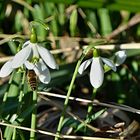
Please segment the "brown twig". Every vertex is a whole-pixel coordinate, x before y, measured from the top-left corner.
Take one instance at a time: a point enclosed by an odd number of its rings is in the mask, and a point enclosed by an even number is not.
[[[101,130],[99,129],[94,127],[86,123],[80,118],[78,116],[67,110],[66,109],[66,113],[73,117],[74,120],[77,120],[82,123],[89,128],[95,132],[97,132]],[[63,107],[62,107],[57,103],[53,101],[42,95],[39,96],[46,101],[48,101],[52,104],[59,109],[63,110]]]
[[[88,20],[87,21],[87,17],[83,10],[80,8],[78,8],[78,11],[79,13],[86,22],[88,26],[93,33],[96,33],[96,37],[99,38],[101,38],[101,36],[97,31],[93,24]]]
[[[139,23],[140,23],[140,14],[137,14],[131,18],[127,24],[123,25],[121,25],[110,34],[106,36],[107,40],[110,40],[119,34],[123,31]]]
[[[94,100],[94,101],[89,100],[80,98],[73,97],[69,97],[69,101],[70,100],[81,102],[88,103],[93,103],[93,105],[97,105],[111,108],[115,108],[129,112],[134,113],[140,114],[140,110],[136,109],[126,105],[117,104],[105,103]],[[45,92],[37,92],[40,94],[49,96],[54,97],[65,99],[67,97],[65,95],[61,95],[53,93]]]
[[[118,49],[122,50],[126,49],[124,50],[135,49],[140,49],[140,43],[131,43],[127,44],[120,44],[114,45],[116,44],[108,45],[102,45],[94,46],[98,49],[107,50],[112,50],[117,48]],[[67,48],[59,49],[51,50],[51,53],[54,54],[58,54],[66,52],[70,52],[75,50],[79,50],[80,48],[80,46],[76,46],[72,48],[71,47]],[[0,63],[3,63],[13,58],[13,56],[7,56],[3,57],[0,57]],[[83,45],[83,49],[86,49],[84,48],[89,47],[85,45],[84,47]]]
[[[9,124],[4,122],[0,122],[0,125],[6,126],[14,128],[23,130],[27,131],[31,131],[42,134],[52,136],[54,136],[52,137],[56,136],[63,139],[75,139],[90,140],[119,140],[119,139],[105,138],[94,137],[82,136],[68,135],[64,135],[62,134],[58,135],[54,133],[38,129],[35,130],[27,127],[20,126]]]
[[[25,1],[21,0],[12,0],[12,1],[17,3],[25,7],[32,12],[34,9],[34,8]]]

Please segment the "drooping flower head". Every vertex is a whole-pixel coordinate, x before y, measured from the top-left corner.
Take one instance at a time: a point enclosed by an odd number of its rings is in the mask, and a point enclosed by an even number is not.
[[[84,70],[86,70],[89,65],[91,64],[90,73],[90,81],[91,85],[95,88],[99,88],[102,84],[104,79],[104,65],[102,64],[106,64],[109,67],[114,71],[116,71],[116,67],[118,64],[119,63],[114,64],[116,63],[113,63],[113,61],[107,58],[102,57],[98,55],[98,53],[96,49],[94,49],[93,54],[93,58],[89,59],[85,61],[80,65],[79,70],[78,69],[79,74],[82,74]],[[120,52],[116,53],[117,60],[120,62],[123,62],[121,61],[119,61],[121,57],[118,58],[119,55],[120,57]],[[124,62],[124,61],[126,58],[127,57],[122,57],[123,61]],[[123,53],[122,51],[121,53]]]
[[[126,56],[126,51],[122,50],[123,51],[119,51],[115,53],[114,58],[115,65],[118,66],[122,64],[123,64],[126,59],[127,55]]]
[[[31,70],[31,69],[35,71],[35,72],[39,78],[41,82],[45,83],[49,83],[50,79],[50,75],[49,70],[47,67],[48,66],[53,69],[58,69],[58,65],[57,65],[55,60],[52,54],[47,49],[43,47],[39,44],[37,42],[37,38],[34,29],[32,29],[32,33],[30,39],[31,40],[24,43],[21,50],[15,55],[13,59],[8,61],[8,62],[4,64],[0,72],[0,77],[5,77],[9,75],[13,70],[14,69],[18,68],[24,65],[27,69]]]

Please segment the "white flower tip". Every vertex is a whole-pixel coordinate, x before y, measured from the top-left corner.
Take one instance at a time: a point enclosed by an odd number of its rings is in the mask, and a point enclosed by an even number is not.
[[[86,70],[89,65],[90,65],[92,61],[92,57],[91,59],[85,60],[80,66],[78,70],[78,73],[81,74],[85,71],[83,70]]]
[[[58,70],[59,69],[59,65],[57,64],[56,63],[56,62],[49,68],[53,69],[57,69]]]
[[[101,58],[103,62],[115,72],[116,72],[116,66],[113,62],[112,60],[105,58],[101,57],[103,58]]]
[[[97,89],[98,88],[102,85],[102,83],[100,84],[95,84],[91,83],[93,87]]]
[[[114,64],[114,67],[110,67],[115,73],[117,70],[116,64]]]
[[[4,75],[0,70],[0,77],[3,78],[9,75]]]
[[[81,66],[80,66],[78,70],[78,73],[81,75],[83,72],[84,71]]]
[[[78,72],[81,76],[82,72],[80,69],[79,70],[78,68]]]
[[[123,64],[126,59],[127,55],[125,50],[121,50],[123,51],[119,51],[115,53],[115,65],[118,66],[122,64]]]
[[[0,71],[0,77],[3,77],[1,78],[6,77],[9,75],[10,75],[10,74],[13,70],[13,68],[11,66],[12,60],[10,60],[6,62],[2,67]]]
[[[102,85],[104,77],[104,73],[103,66],[102,62],[100,58],[94,58],[92,62],[90,73],[90,81],[92,85],[94,88],[98,88]]]
[[[40,75],[39,78],[42,83],[47,84],[50,82],[51,78],[49,76],[49,78],[43,75]]]
[[[117,70],[117,69],[116,64],[113,70],[115,73]]]
[[[117,68],[115,64],[113,64],[113,67],[109,67],[115,72],[117,71]]]
[[[56,64],[55,64],[49,68],[54,69],[58,70],[59,68],[60,67]]]

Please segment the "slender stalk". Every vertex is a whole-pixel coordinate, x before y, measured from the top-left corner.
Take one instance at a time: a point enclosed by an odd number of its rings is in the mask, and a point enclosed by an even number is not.
[[[89,118],[92,114],[93,107],[93,103],[89,103],[88,108],[87,114],[87,118]],[[91,99],[93,101],[95,98],[97,91],[96,87],[95,89],[94,87],[93,92]]]
[[[2,116],[3,112],[3,109],[5,105],[6,100],[7,100],[9,88],[12,82],[14,75],[15,72],[13,72],[8,83],[8,85],[5,93],[3,97],[3,101],[1,106],[0,107],[0,113]]]
[[[19,103],[17,111],[17,114],[20,114],[22,104],[21,104],[24,93],[23,90],[25,81],[26,73],[24,70],[22,79],[21,84],[19,98],[19,102],[18,100]]]
[[[14,75],[15,72],[13,72],[8,83],[8,85],[5,95],[4,93],[3,102],[6,102],[8,94],[8,91],[13,79]]]
[[[86,123],[87,124],[91,122],[91,119],[93,107],[93,102],[91,102],[88,104],[87,117],[86,115],[86,120],[84,121],[84,123],[83,123],[79,125],[76,131],[76,132],[83,128],[83,126],[86,132],[86,130],[85,124],[83,124]],[[92,95],[91,100],[92,101],[94,100],[97,92],[97,89],[95,88],[94,87]]]
[[[36,123],[37,119],[36,121],[37,109],[37,89],[33,91],[33,94],[32,103],[34,107],[33,112],[32,110],[31,121],[31,129],[35,130],[36,128]],[[37,36],[35,28],[32,26],[31,30],[30,41],[32,43],[37,43]],[[30,134],[30,140],[35,140],[36,138],[36,133],[33,131],[31,131]]]
[[[97,101],[93,101],[81,98],[73,97],[72,96],[68,98],[70,99],[70,100],[78,102],[91,103],[94,105],[92,106],[96,106],[96,105],[105,107],[118,109],[129,112],[133,113],[140,114],[140,110],[126,105],[120,104],[122,105],[115,103],[110,104],[112,103],[106,103]],[[67,98],[66,97],[65,95],[60,95],[50,92],[38,92],[38,94],[45,95],[49,97],[55,97],[63,99]]]
[[[33,103],[34,107],[31,117],[31,129],[35,130],[36,128],[36,121],[37,107],[37,91],[35,91],[37,90],[33,91]],[[30,140],[35,140],[36,138],[36,133],[33,131],[31,131],[30,134]]]
[[[88,104],[87,116],[86,117],[85,123],[87,123],[87,124],[90,123],[92,119],[91,116],[92,116],[93,104],[91,103]],[[91,100],[93,101],[95,99],[95,96],[96,96],[97,90],[96,88],[93,88],[93,93],[92,94]],[[87,128],[85,127],[85,132]],[[85,126],[85,125],[84,126]]]
[[[21,104],[23,95],[23,90],[25,79],[26,72],[24,70],[21,83],[20,88],[19,101],[18,102],[17,115],[19,115],[21,111],[22,102]],[[16,135],[17,137],[16,133],[17,135],[16,128],[14,128],[13,133],[12,140],[16,140]]]
[[[64,104],[64,108],[61,115],[58,126],[56,134],[58,134],[59,135],[61,131],[62,127],[62,125],[64,118],[67,106],[68,106],[69,96],[70,98],[71,93],[74,83],[75,80],[78,72],[79,67],[82,61],[90,49],[93,49],[95,47],[93,45],[89,45],[83,52],[82,56],[81,57],[78,61],[73,75],[69,88],[67,94]],[[104,42],[96,42],[94,45],[102,44]],[[57,137],[55,137],[55,140],[59,140],[59,138]]]
[[[71,93],[74,83],[75,80],[78,72],[78,69],[82,61],[85,56],[85,54],[83,54],[77,63],[73,76],[68,90],[66,98],[64,104],[64,108],[61,115],[58,126],[57,131],[56,135],[57,133],[59,135],[61,131],[62,127],[62,125],[64,118],[67,106],[68,106],[69,98],[71,94]],[[59,138],[57,137],[55,137],[55,140],[59,140]]]

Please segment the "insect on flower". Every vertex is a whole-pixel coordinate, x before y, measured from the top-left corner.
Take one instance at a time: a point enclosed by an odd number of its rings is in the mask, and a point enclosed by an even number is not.
[[[48,66],[53,69],[58,69],[58,65],[57,65],[53,56],[48,50],[40,46],[40,55],[42,55],[42,57],[39,56],[39,52],[37,50],[37,46],[39,47],[37,43],[32,43],[28,41],[22,46],[26,46],[27,47],[23,47],[23,49],[18,52],[13,58],[4,64],[0,71],[0,77],[5,77],[11,74],[11,72],[15,69],[19,68],[23,66],[29,70],[34,70],[37,76],[42,83],[47,84],[50,82],[51,78],[50,72],[49,71]],[[30,53],[28,57],[29,57],[28,60],[26,54],[27,52],[31,52]],[[34,63],[30,62],[32,60]],[[38,60],[35,62],[34,61],[34,60]],[[29,44],[28,45],[28,46],[25,45]],[[31,51],[32,49],[32,53]]]
[[[58,69],[58,66],[53,56],[48,49],[44,48],[41,44],[37,43],[37,37],[34,28],[32,28],[31,37],[30,35],[30,40],[26,42],[22,45],[22,49],[19,51],[17,53],[14,57],[3,65],[0,71],[0,77],[5,77],[11,74],[13,70],[14,70],[18,68],[25,68],[25,72],[27,68],[27,72],[28,71],[27,75],[28,79],[28,83],[30,84],[32,90],[36,90],[37,88],[37,80],[45,84],[47,84],[50,82],[51,78],[51,76],[48,67],[49,67],[52,69]]]
[[[28,82],[30,86],[33,91],[37,89],[37,76],[35,72],[33,71],[35,70],[28,70],[27,75]]]

